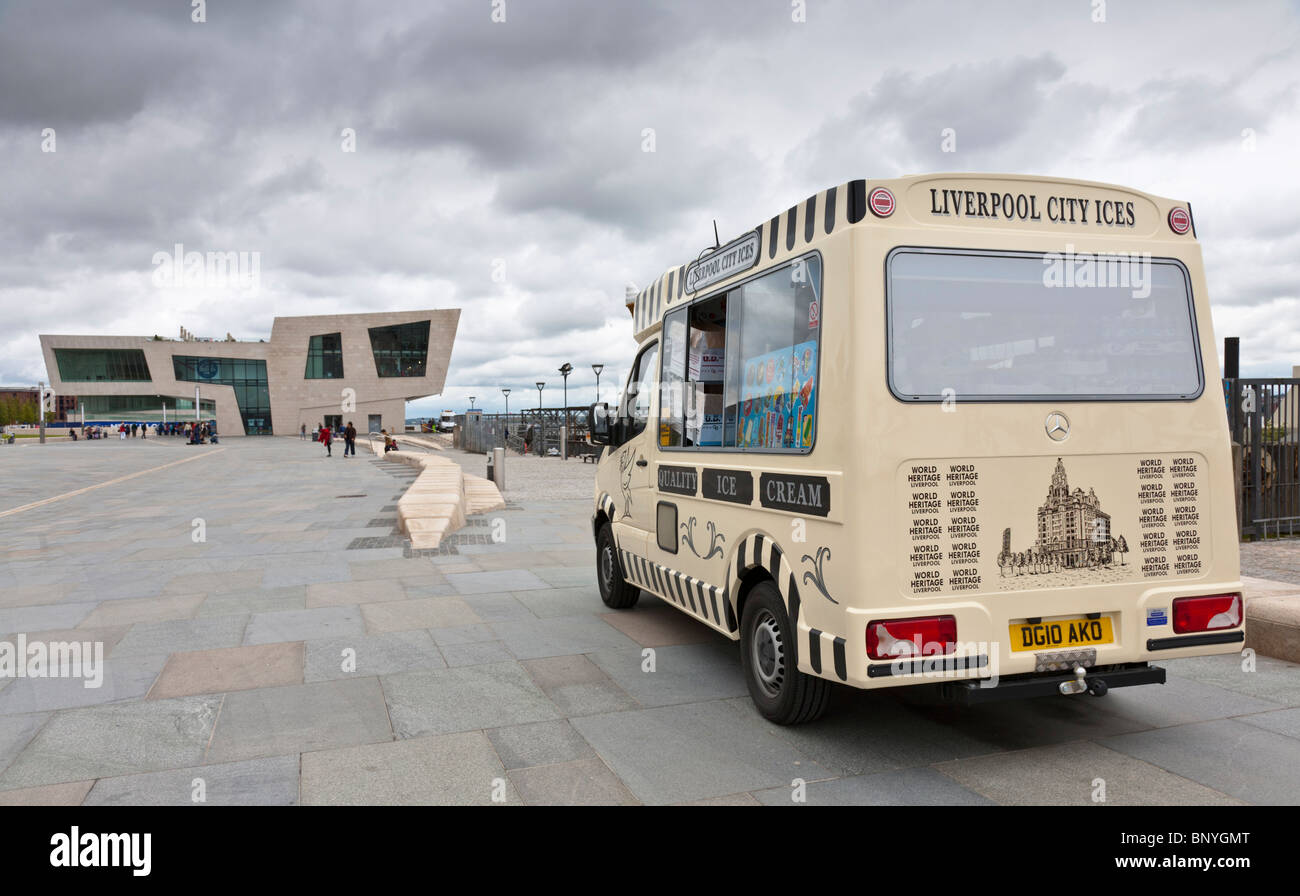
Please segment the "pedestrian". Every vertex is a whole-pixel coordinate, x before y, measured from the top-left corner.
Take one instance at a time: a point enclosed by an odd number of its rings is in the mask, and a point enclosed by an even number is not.
[[[307,431],[306,424],[302,422],[300,433],[300,440],[306,440],[307,436]]]
[[[325,424],[321,425],[319,438],[320,442],[325,446],[327,453],[327,457],[332,457],[331,444],[332,446],[332,434],[330,428]]]
[[[530,424],[526,431],[524,439],[525,447],[525,455],[529,454],[534,438],[534,427]]]
[[[355,445],[357,432],[352,421],[349,421],[344,431],[345,445],[345,458],[349,455],[355,456]]]

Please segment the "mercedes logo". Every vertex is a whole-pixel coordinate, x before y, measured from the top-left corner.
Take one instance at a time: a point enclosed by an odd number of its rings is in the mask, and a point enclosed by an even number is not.
[[[1063,414],[1059,412],[1053,412],[1047,416],[1045,423],[1046,432],[1049,438],[1058,442],[1064,441],[1069,436],[1070,428],[1070,423],[1067,417]]]

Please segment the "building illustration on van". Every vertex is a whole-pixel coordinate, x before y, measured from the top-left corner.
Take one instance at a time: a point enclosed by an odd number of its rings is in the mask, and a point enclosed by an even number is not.
[[[997,559],[1003,576],[1049,573],[1110,567],[1116,562],[1122,539],[1112,536],[1112,517],[1101,508],[1101,502],[1092,486],[1085,492],[1080,486],[1070,490],[1067,472],[1062,458],[1058,457],[1045,500],[1037,509],[1037,539],[1027,550],[1016,552],[1011,549],[1012,539],[1010,527],[1004,530],[1002,551]]]

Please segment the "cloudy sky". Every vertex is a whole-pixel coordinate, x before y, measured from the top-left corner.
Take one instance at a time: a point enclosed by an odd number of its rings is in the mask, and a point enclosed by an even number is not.
[[[633,351],[623,292],[710,246],[715,217],[724,241],[819,190],[851,179],[950,170],[1012,171],[1113,182],[1192,202],[1207,262],[1216,336],[1240,335],[1245,375],[1288,375],[1300,359],[1300,3],[1097,0],[963,3],[842,0],[452,0],[399,3],[209,0],[198,23],[191,0],[0,2],[0,383],[29,383],[45,377],[37,333],[178,334],[268,336],[273,316],[454,307],[464,309],[445,396],[411,405],[412,416],[477,402],[499,410],[502,386],[513,387],[513,408],[547,380],[547,405],[560,403],[558,366],[571,361],[570,403],[593,401],[592,362],[608,364],[600,385],[608,398]],[[187,251],[259,252],[258,287],[157,285],[153,258],[178,244]],[[941,151],[943,129],[956,130],[957,152]]]

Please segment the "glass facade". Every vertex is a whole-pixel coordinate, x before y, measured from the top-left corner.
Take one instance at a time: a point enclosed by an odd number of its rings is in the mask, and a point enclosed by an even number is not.
[[[139,349],[87,349],[55,348],[54,353],[60,377],[64,382],[149,382],[151,378],[143,351]]]
[[[175,379],[184,381],[233,386],[247,436],[272,433],[271,408],[265,360],[182,356],[173,356]]]
[[[426,373],[430,328],[430,320],[419,322],[385,327],[369,328],[369,334],[377,372],[379,377],[424,377]]]
[[[343,378],[343,366],[341,340],[341,333],[310,336],[305,373],[305,379]]]
[[[194,417],[194,403],[192,398],[152,395],[109,395],[105,396],[81,396],[78,403],[84,407],[85,421],[162,422],[183,422],[192,421]],[[212,420],[215,416],[215,401],[200,399],[200,412],[203,419]],[[69,413],[69,420],[80,422],[80,407],[76,414]]]

